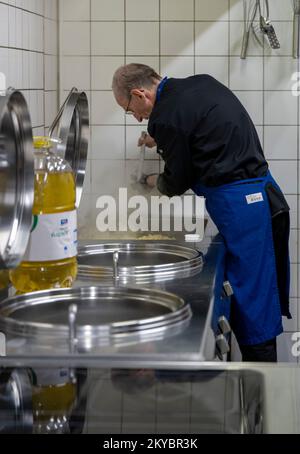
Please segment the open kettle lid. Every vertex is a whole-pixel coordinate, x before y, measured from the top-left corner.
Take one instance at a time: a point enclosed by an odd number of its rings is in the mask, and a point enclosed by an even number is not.
[[[25,98],[19,90],[9,89],[0,95],[0,232],[0,269],[13,268],[19,264],[25,252],[29,238],[32,221],[32,211],[34,195],[34,174],[32,129],[29,111]]]
[[[81,198],[85,175],[88,151],[89,133],[89,108],[87,96],[85,92],[81,92],[73,88],[64,102],[49,131],[49,136],[51,136],[57,127],[57,136],[60,140],[57,146],[57,150],[63,158],[67,160],[72,168],[75,176],[76,186],[76,206],[79,207]]]

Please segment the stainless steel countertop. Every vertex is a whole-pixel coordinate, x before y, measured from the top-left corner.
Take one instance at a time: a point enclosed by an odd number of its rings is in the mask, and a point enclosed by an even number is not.
[[[209,332],[208,328],[211,322],[212,294],[217,263],[223,252],[223,244],[217,236],[213,239],[207,238],[202,242],[194,245],[207,257],[203,272],[192,278],[176,280],[176,283],[168,282],[151,284],[152,287],[176,291],[191,302],[195,314],[189,327],[182,333],[163,341],[155,340],[125,347],[105,347],[91,355],[81,354],[59,356],[54,352],[46,356],[33,351],[15,352],[15,356],[0,357],[0,368],[36,368],[47,371],[51,369],[64,368],[86,370],[89,378],[86,390],[90,403],[103,401],[103,383],[107,393],[107,400],[119,395],[112,381],[112,371],[121,371],[130,378],[135,371],[152,371],[155,386],[166,389],[168,401],[162,401],[164,414],[170,422],[174,411],[168,413],[167,402],[177,403],[178,393],[190,402],[196,398],[201,389],[201,402],[210,403],[212,409],[224,407],[221,418],[239,417],[239,413],[224,405],[226,392],[234,397],[239,398],[238,390],[228,385],[239,383],[242,376],[244,385],[247,385],[247,380],[256,374],[259,379],[259,388],[261,395],[260,410],[263,417],[263,433],[299,433],[300,409],[299,377],[300,369],[298,364],[246,363],[234,363],[207,361],[204,345]],[[137,401],[142,409],[150,395],[141,389],[138,395],[133,396],[135,411],[138,419]],[[116,408],[113,414],[109,404],[109,413],[102,413],[108,425],[118,418],[125,419],[124,414]],[[206,431],[217,429],[214,425],[209,426],[209,415],[207,411],[202,414]],[[252,401],[246,402],[242,415],[251,416]],[[76,285],[90,285],[90,282],[77,281]],[[172,434],[177,429],[169,422]],[[124,396],[131,403],[130,396]],[[110,385],[111,395],[107,390]],[[90,407],[86,409],[89,415]],[[130,406],[131,416],[133,410]]]

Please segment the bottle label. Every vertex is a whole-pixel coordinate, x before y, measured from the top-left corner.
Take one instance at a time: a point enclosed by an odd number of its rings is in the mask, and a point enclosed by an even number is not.
[[[41,368],[31,369],[32,381],[34,386],[55,386],[64,384],[69,382],[69,378],[70,374],[68,369],[64,368],[53,369]]]
[[[33,223],[27,249],[23,261],[37,262],[61,260],[77,256],[77,214],[76,210],[66,212],[33,216]]]

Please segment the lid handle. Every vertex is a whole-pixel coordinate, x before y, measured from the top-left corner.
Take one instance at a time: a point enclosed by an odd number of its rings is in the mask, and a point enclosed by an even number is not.
[[[77,314],[78,308],[76,304],[73,304],[69,306],[68,316],[69,326],[69,348],[70,354],[76,353],[77,349],[77,345],[78,341],[76,337],[76,324]]]
[[[119,278],[119,252],[117,251],[116,250],[113,254],[113,278],[116,282]]]
[[[74,354],[77,353],[77,348],[78,340],[76,336],[76,323],[78,306],[75,304],[73,304],[69,306],[68,316],[69,326],[69,350],[70,354]],[[76,383],[76,376],[75,369],[70,367],[69,372],[69,376],[70,380],[72,383]]]
[[[57,126],[60,119],[64,110],[64,108],[66,104],[69,100],[72,94],[78,91],[76,87],[73,87],[69,93],[67,97],[61,107],[52,124],[49,129],[49,137],[52,137],[54,131]]]

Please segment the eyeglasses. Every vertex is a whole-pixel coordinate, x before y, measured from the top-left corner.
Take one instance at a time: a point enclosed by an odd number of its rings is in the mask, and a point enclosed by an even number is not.
[[[130,95],[128,104],[126,109],[125,112],[126,115],[134,115],[134,112],[130,110],[129,111],[129,107],[132,97],[132,95]]]

